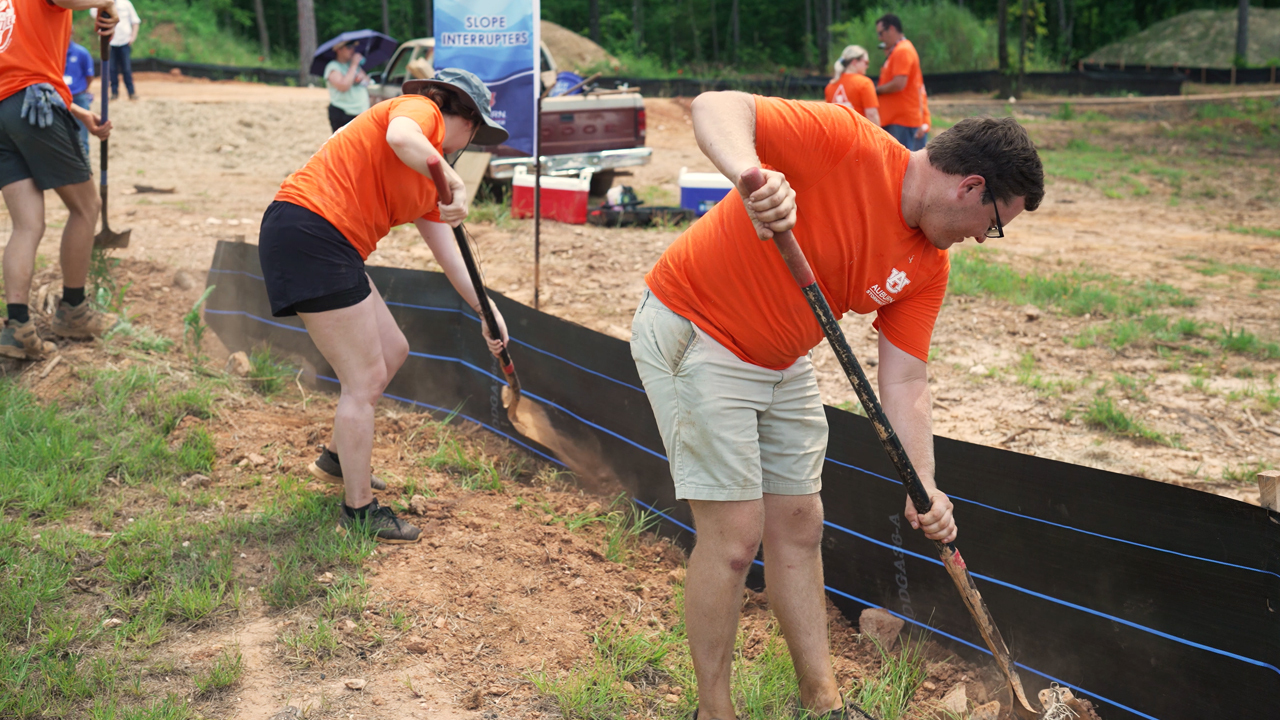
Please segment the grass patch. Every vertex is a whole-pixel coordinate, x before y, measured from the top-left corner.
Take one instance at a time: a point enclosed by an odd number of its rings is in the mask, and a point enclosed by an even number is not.
[[[511,193],[498,193],[488,187],[482,186],[478,193],[474,203],[470,207],[466,222],[479,223],[489,222],[501,229],[509,229],[515,227],[516,223],[511,214]]]
[[[1012,304],[1034,304],[1043,307],[1052,307],[1067,315],[1133,316],[1152,310],[1167,307],[1188,307],[1196,305],[1196,299],[1165,283],[1129,281],[1082,267],[1068,271],[1045,274],[1034,272],[1020,273],[995,258],[995,252],[984,248],[971,248],[963,252],[952,254],[948,292],[958,295],[978,296],[985,295],[1004,300]]]
[[[215,457],[214,441],[199,423],[182,423],[183,418],[208,419],[219,380],[161,373],[156,367],[134,367],[123,370],[78,371],[82,386],[58,403],[44,404],[12,380],[0,379],[0,616],[0,718],[188,718],[196,715],[186,699],[211,695],[234,686],[245,669],[238,651],[223,653],[208,666],[186,674],[170,669],[157,673],[137,661],[170,638],[239,611],[248,592],[234,565],[244,551],[268,551],[273,560],[260,589],[271,606],[288,610],[305,604],[327,624],[363,613],[368,593],[360,565],[375,545],[368,535],[333,533],[334,500],[287,476],[271,489],[254,513],[189,517],[189,510],[216,506],[219,489],[183,489],[175,480],[194,472],[211,472]],[[173,696],[157,698],[148,688],[158,673],[184,685]],[[298,647],[329,648],[319,633]],[[102,533],[80,527],[81,520],[108,532]]]
[[[197,694],[204,695],[220,691],[232,686],[238,682],[244,671],[244,667],[241,654],[237,651],[233,654],[225,650],[207,670],[197,673],[193,679]]]
[[[1184,256],[1179,259],[1195,264],[1194,271],[1209,277],[1232,274],[1238,274],[1252,277],[1256,281],[1255,290],[1268,290],[1280,286],[1280,270],[1266,267],[1241,263],[1223,263],[1215,259],[1192,256]]]
[[[281,392],[297,377],[299,368],[274,357],[269,347],[265,346],[254,350],[249,356],[250,366],[249,372],[245,375],[246,379],[257,392],[269,397]]]
[[[1148,428],[1122,411],[1110,397],[1099,397],[1094,399],[1082,416],[1088,426],[1104,430],[1115,435],[1137,439],[1174,447],[1178,445],[1175,440]]]
[[[567,672],[556,677],[545,671],[531,673],[528,677],[540,693],[550,698],[562,716],[571,720],[598,720],[626,717],[689,718],[696,705],[695,682],[684,623],[682,587],[678,587],[673,601],[674,623],[668,631],[611,619],[591,635],[592,655]],[[788,650],[775,620],[769,619],[762,639],[757,631],[740,630],[735,644],[731,690],[738,718],[756,720],[812,716],[799,710],[799,689]],[[881,663],[875,673],[858,682],[848,698],[881,720],[910,717],[909,701],[928,676],[924,638],[907,639],[900,651],[890,652],[877,644]]]
[[[1280,238],[1280,229],[1251,226],[1244,226],[1228,225],[1228,230],[1232,232],[1243,234],[1274,238]]]

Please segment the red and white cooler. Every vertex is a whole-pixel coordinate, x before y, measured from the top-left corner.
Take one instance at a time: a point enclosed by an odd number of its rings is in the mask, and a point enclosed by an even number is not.
[[[541,180],[541,218],[572,224],[586,224],[590,181],[594,170],[584,169],[575,177],[559,177],[543,176]],[[532,217],[534,208],[534,176],[521,166],[514,169],[511,213],[514,218]]]

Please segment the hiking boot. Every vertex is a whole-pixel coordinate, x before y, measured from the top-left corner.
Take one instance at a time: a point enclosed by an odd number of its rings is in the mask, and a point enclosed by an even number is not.
[[[53,344],[43,342],[37,333],[34,321],[30,320],[25,323],[16,323],[9,319],[0,334],[0,356],[19,359],[34,359],[42,357],[46,354],[47,347]]]
[[[344,485],[344,480],[342,470],[338,456],[322,444],[320,456],[308,468],[309,472],[317,479],[330,484]],[[387,486],[385,481],[378,477],[370,475],[370,484],[373,490],[385,490]]]
[[[72,306],[60,299],[51,328],[55,334],[64,337],[85,339],[102,336],[117,324],[119,318],[114,314],[98,312],[92,308],[91,303],[87,300],[76,306]]]
[[[375,540],[382,543],[393,544],[405,544],[418,542],[421,531],[416,527],[397,518],[390,508],[382,506],[374,499],[369,506],[363,519],[352,516],[344,503],[342,508],[337,531],[344,535],[349,531],[373,531]]]

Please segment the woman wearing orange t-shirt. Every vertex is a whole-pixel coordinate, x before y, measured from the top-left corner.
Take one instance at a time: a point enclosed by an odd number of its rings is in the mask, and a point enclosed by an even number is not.
[[[851,45],[846,47],[836,65],[837,76],[825,87],[825,102],[839,104],[853,109],[878,126],[880,125],[879,105],[874,84],[866,74],[869,63],[869,55],[865,49],[857,45]]]
[[[443,69],[432,79],[406,82],[403,95],[374,106],[334,133],[301,170],[287,178],[263,217],[259,248],[263,274],[274,317],[297,315],[342,384],[330,444],[309,470],[320,479],[345,485],[339,530],[359,523],[374,531],[378,541],[396,543],[416,542],[420,532],[374,500],[371,486],[386,487],[370,475],[375,403],[409,354],[408,343],[364,269],[364,261],[393,226],[414,223],[457,292],[478,312],[480,306],[449,225],[458,225],[467,215],[465,185],[452,169],[442,162],[454,199],[452,204],[440,204],[426,163],[472,144],[500,145],[509,134],[490,118],[489,91],[475,75],[463,70]],[[504,321],[496,307],[492,308],[503,338],[484,337],[496,356],[507,339]]]

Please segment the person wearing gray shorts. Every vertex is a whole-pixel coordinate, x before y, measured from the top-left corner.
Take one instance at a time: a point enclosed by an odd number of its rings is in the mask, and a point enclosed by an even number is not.
[[[697,684],[697,720],[731,720],[735,717],[730,680],[743,583],[762,545],[768,605],[778,619],[797,675],[801,710],[831,720],[867,717],[840,696],[829,653],[822,563],[823,509],[819,494],[828,436],[823,404],[809,354],[824,334],[772,241],[773,233],[792,230],[834,312],[875,313],[879,344],[878,383],[883,408],[932,498],[931,512],[919,515],[909,500],[884,512],[898,514],[931,539],[950,542],[957,533],[951,502],[935,483],[927,364],[932,331],[946,291],[951,244],[1003,236],[1003,226],[1043,198],[1043,168],[1027,132],[1013,120],[965,119],[921,149],[911,152],[851,108],[726,92],[701,94],[692,104],[694,135],[709,159],[726,177],[739,182],[744,170],[762,168],[764,187],[718,204],[670,245],[649,274],[632,326],[631,351],[665,446],[677,499],[689,501],[697,534],[685,581],[685,621]]]
[[[101,335],[116,323],[116,317],[96,311],[85,296],[100,200],[79,135],[78,119],[95,136],[106,140],[112,127],[88,110],[75,105],[63,76],[70,38],[72,10],[103,8],[95,24],[99,35],[110,35],[115,25],[111,0],[10,0],[20,22],[12,25],[6,51],[0,52],[0,190],[14,227],[4,251],[3,276],[8,319],[0,333],[0,356],[21,359],[41,358],[52,346],[41,339],[27,304],[34,272],[37,249],[45,230],[44,190],[54,189],[71,212],[62,234],[60,259],[64,289],[50,328],[55,335],[70,338],[89,338]]]

